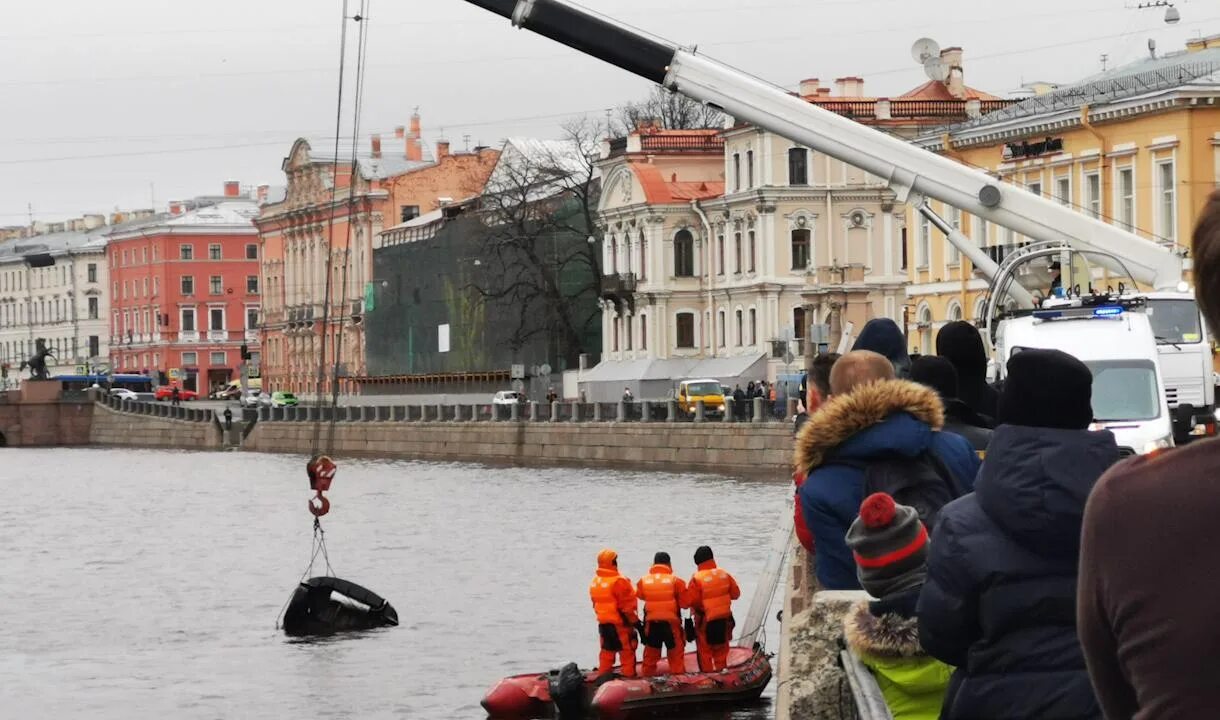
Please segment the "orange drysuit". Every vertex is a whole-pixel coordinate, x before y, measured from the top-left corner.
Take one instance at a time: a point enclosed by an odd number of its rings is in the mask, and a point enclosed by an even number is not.
[[[638,597],[644,604],[644,642],[642,675],[648,677],[657,675],[657,664],[660,658],[662,646],[666,647],[670,674],[684,673],[685,640],[679,611],[686,606],[683,602],[687,584],[681,579],[673,575],[671,566],[667,564],[655,564],[650,567],[648,574],[641,578],[637,585]]]
[[[599,626],[600,641],[599,674],[604,674],[613,670],[615,655],[619,656],[621,674],[625,677],[635,677],[635,648],[637,644],[635,627],[638,622],[636,591],[629,579],[620,574],[617,565],[617,554],[611,550],[603,550],[598,556],[598,568],[589,588],[590,595]]]
[[[697,654],[701,671],[707,672],[726,668],[730,642],[735,624],[731,611],[731,601],[740,598],[740,590],[734,578],[727,572],[718,568],[715,560],[708,560],[701,563],[689,582],[684,603],[691,608],[695,621]]]

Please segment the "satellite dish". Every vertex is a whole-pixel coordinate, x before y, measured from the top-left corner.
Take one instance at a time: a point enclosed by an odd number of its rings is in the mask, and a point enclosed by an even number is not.
[[[932,80],[942,82],[948,79],[950,71],[950,67],[942,61],[940,57],[933,57],[924,62],[924,69],[927,76]]]
[[[925,64],[928,59],[935,57],[939,58],[940,48],[937,42],[929,38],[921,38],[914,43],[911,51],[913,59],[918,63]]]
[[[538,374],[545,376],[550,376],[552,372],[552,368],[549,364],[543,363],[539,368]]]

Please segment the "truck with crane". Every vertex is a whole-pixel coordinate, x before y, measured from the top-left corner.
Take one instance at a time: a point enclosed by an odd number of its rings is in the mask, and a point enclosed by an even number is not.
[[[1178,442],[1216,433],[1215,398],[1211,339],[1183,276],[1189,261],[1177,251],[997,179],[993,176],[826,110],[776,86],[703,55],[562,0],[466,0],[510,20],[514,26],[535,32],[713,107],[738,120],[763,128],[861,169],[887,183],[899,201],[913,204],[992,284],[987,323],[993,350],[1000,326],[1011,319],[1034,313],[1043,304],[1067,305],[1100,304],[1102,281],[1112,273],[1130,279],[1117,293],[1129,311],[1145,313],[1151,326],[1165,400],[1174,415],[1174,435]],[[1074,284],[1056,297],[1039,297],[1011,279],[1019,270],[1014,264],[999,264],[932,210],[929,198],[1015,232],[1046,249],[1049,242],[1065,256],[1084,253],[1094,260],[1090,280],[1078,293]],[[1118,335],[1104,343],[1116,360],[1121,360],[1128,337]],[[995,359],[1002,380],[1004,358]]]

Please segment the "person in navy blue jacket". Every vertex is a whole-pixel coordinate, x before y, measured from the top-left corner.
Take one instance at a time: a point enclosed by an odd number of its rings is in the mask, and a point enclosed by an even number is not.
[[[913,382],[895,379],[894,367],[885,357],[870,351],[854,351],[841,357],[831,372],[831,398],[811,416],[797,437],[794,458],[795,469],[808,475],[798,494],[803,516],[814,537],[814,562],[818,581],[825,590],[860,589],[854,559],[844,539],[866,494],[866,468],[870,462],[892,460],[915,462],[920,456],[931,456],[951,478],[946,478],[942,487],[948,494],[945,501],[971,489],[980,461],[967,440],[955,434],[939,432],[945,420],[941,402],[935,391]]]
[[[916,606],[922,646],[934,657],[956,668],[940,717],[949,720],[985,718],[992,720],[1100,720],[1102,714],[1091,686],[1077,632],[1076,617],[1077,578],[1083,513],[1090,491],[1103,472],[1119,458],[1114,436],[1108,431],[1090,432],[1092,372],[1081,361],[1056,350],[1025,350],[1012,356],[998,408],[1000,426],[995,430],[973,493],[943,507],[932,535],[927,577]]]

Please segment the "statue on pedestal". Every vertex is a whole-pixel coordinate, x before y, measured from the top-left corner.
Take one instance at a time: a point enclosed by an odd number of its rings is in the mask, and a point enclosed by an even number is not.
[[[30,380],[45,380],[49,379],[49,373],[47,366],[46,357],[54,357],[54,353],[46,347],[46,342],[44,338],[39,338],[35,340],[36,350],[34,356],[22,362],[19,371],[28,367],[30,370]]]

